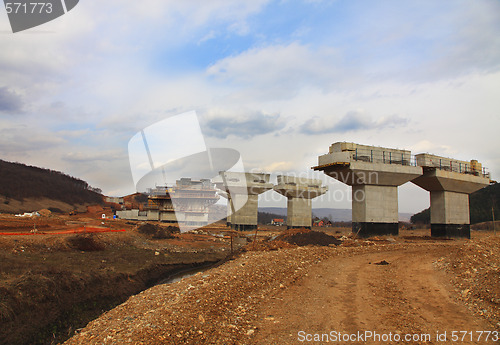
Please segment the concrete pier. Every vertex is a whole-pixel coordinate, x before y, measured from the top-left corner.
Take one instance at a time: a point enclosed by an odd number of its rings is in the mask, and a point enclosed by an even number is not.
[[[484,173],[481,164],[476,161],[466,162],[428,154],[420,154],[416,156],[417,165],[423,167],[423,175],[413,180],[412,182],[430,192],[431,218],[431,237],[447,237],[470,238],[469,198],[469,194],[489,185],[489,175]]]
[[[301,228],[299,227],[311,228],[312,224],[312,199],[325,193],[329,189],[325,186],[322,186],[322,181],[318,179],[312,179],[279,175],[277,177],[278,184],[272,188],[277,192],[287,197],[287,228]]]
[[[312,169],[322,171],[329,176],[352,187],[352,232],[362,237],[368,237],[376,235],[398,235],[398,198],[397,187],[423,174],[421,167],[411,165],[411,151],[395,149],[361,145],[355,143],[337,142],[330,146],[329,153],[318,157],[318,165]]]
[[[230,212],[229,220],[232,228],[238,230],[251,230],[257,228],[258,212],[258,195],[272,189],[273,184],[269,183],[270,178],[270,174],[262,173],[225,172],[220,172],[221,179],[217,179],[216,186],[223,191],[229,196],[228,203],[228,213]]]

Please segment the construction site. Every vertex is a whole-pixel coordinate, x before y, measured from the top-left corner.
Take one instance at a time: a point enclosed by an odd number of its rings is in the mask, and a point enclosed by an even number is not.
[[[43,210],[34,213],[0,215],[1,275],[0,294],[0,344],[103,344],[107,343],[190,344],[293,344],[308,341],[316,343],[398,344],[444,343],[487,344],[498,343],[500,327],[500,239],[495,222],[470,224],[469,195],[484,188],[497,188],[484,167],[477,160],[463,161],[424,153],[412,155],[411,151],[338,142],[330,146],[312,169],[350,186],[352,194],[352,222],[323,226],[313,218],[313,200],[329,192],[330,187],[321,179],[278,174],[274,181],[270,173],[222,171],[212,179],[179,178],[174,185],[153,186],[145,192],[122,197],[104,197],[101,205],[83,205],[71,212]],[[409,181],[429,192],[430,224],[401,223],[398,217],[398,187]],[[286,217],[273,217],[270,224],[259,222],[259,195],[268,192],[286,197]],[[385,342],[373,336],[377,334],[392,337]],[[348,336],[362,332],[362,338],[354,341]]]
[[[412,155],[411,151],[341,142],[336,142],[329,147],[328,153],[318,157],[318,164],[313,169],[352,187],[352,232],[362,237],[377,235],[398,235],[398,187],[410,181],[429,192],[431,208],[431,237],[461,237],[470,238],[469,195],[491,184],[490,175],[478,160],[464,161],[423,153]],[[226,224],[235,230],[252,230],[257,228],[258,198],[260,194],[273,190],[287,198],[287,228],[312,228],[312,200],[326,193],[328,189],[321,180],[294,176],[278,175],[276,184],[270,182],[271,173],[222,172],[212,180],[207,179],[195,180],[186,177],[176,181],[176,185],[159,187],[147,190],[148,201],[146,209],[117,210],[116,216],[121,219],[177,223],[187,229],[209,225],[209,208],[223,196],[227,201]]]

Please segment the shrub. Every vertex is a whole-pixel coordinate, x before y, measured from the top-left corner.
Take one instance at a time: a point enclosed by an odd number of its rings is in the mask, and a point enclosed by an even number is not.
[[[105,249],[105,246],[103,242],[99,240],[99,238],[93,234],[86,234],[84,235],[79,235],[73,236],[67,239],[68,242],[71,247],[77,250],[84,251],[101,251]]]

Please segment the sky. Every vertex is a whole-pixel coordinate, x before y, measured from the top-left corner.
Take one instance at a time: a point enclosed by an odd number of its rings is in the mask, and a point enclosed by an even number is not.
[[[340,141],[411,150],[413,154],[425,152],[463,160],[477,159],[498,179],[500,168],[499,140],[500,115],[500,0],[386,1],[350,0],[212,1],[142,0],[81,0],[73,10],[51,22],[22,32],[12,33],[5,9],[0,8],[0,159],[59,170],[88,182],[108,195],[121,196],[135,191],[128,155],[128,141],[141,130],[173,115],[196,111],[207,147],[236,149],[240,153],[246,170],[291,174],[302,174],[323,179],[330,189],[327,194],[314,200],[313,207],[350,208],[349,187],[310,169],[332,143]],[[409,183],[399,187],[399,212],[417,212],[429,206],[429,193]],[[260,206],[285,206],[287,200],[272,191],[261,196]]]

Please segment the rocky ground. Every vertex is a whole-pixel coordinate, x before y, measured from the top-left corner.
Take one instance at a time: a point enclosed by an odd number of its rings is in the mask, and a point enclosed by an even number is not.
[[[226,257],[229,250],[228,239],[207,234],[184,234],[172,233],[166,225],[157,231],[140,231],[142,224],[107,220],[104,226],[125,232],[59,234],[83,226],[102,226],[101,215],[84,214],[79,216],[57,215],[28,218],[0,215],[0,344],[49,344],[65,340],[73,333],[75,328],[81,327],[104,312],[123,302],[130,296],[148,288],[178,271],[196,267],[201,264],[218,262]],[[35,225],[37,233],[30,232]]]
[[[318,343],[325,343],[333,335],[371,332],[394,337],[384,343],[468,344],[495,343],[500,329],[498,280],[500,281],[499,261],[500,237],[491,237],[489,233],[474,233],[471,241],[460,240],[440,241],[425,236],[421,233],[403,232],[399,238],[374,238],[370,240],[359,240],[339,235],[340,245],[316,246],[296,246],[287,241],[287,236],[251,245],[232,260],[220,266],[173,284],[156,286],[130,298],[124,303],[93,321],[67,342],[67,344],[267,344],[291,344],[318,339]],[[359,339],[348,343],[382,343],[371,338]],[[410,336],[405,342],[394,339]]]
[[[500,330],[500,236],[483,238],[474,241],[466,242],[462,245],[442,258],[435,262],[437,269],[443,269],[448,273],[450,280],[456,291],[458,300],[466,305],[469,310],[474,313],[477,317],[486,319],[498,330]]]

